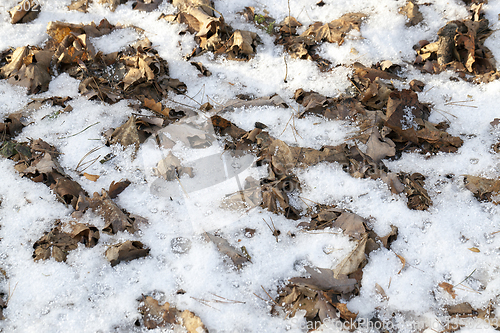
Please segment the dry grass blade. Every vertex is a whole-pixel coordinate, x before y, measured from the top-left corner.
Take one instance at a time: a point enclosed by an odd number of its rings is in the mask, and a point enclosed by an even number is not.
[[[100,149],[104,147],[105,146],[100,146],[102,147],[96,147],[92,149],[83,156],[77,165],[75,169],[75,171],[80,173],[82,172],[92,165],[94,162],[102,156],[100,155],[96,158],[91,160],[84,163],[83,162],[87,157],[95,152]],[[84,169],[83,169],[79,171],[79,168],[87,164],[88,164]]]
[[[241,304],[245,304],[246,302],[236,300],[232,300],[215,294],[210,292],[210,294],[211,294],[216,297],[222,299],[226,301],[214,300],[212,301],[216,302],[225,303]]]
[[[58,139],[64,139],[66,138],[73,137],[82,133],[91,127],[96,125],[100,123],[101,122],[97,122],[93,124],[88,126],[79,132],[76,133],[68,136],[62,137],[58,137]]]

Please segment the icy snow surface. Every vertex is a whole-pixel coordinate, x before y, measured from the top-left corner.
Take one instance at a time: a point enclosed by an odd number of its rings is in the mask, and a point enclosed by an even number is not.
[[[303,265],[334,268],[356,245],[338,232],[301,232],[296,222],[257,207],[249,211],[237,212],[220,209],[221,198],[239,189],[235,177],[223,183],[194,186],[188,194],[177,186],[158,192],[151,190],[155,178],[152,169],[168,151],[144,143],[132,160],[132,148],[103,147],[102,132],[122,125],[133,111],[125,100],[111,106],[79,97],[77,81],[64,73],[53,79],[48,92],[29,97],[24,90],[0,80],[0,119],[22,108],[32,97],[71,96],[73,111],[54,117],[45,117],[61,107],[43,107],[32,114],[18,141],[41,138],[59,149],[61,166],[89,193],[108,187],[111,182],[127,178],[133,183],[116,199],[119,206],[150,221],[136,237],[125,232],[110,236],[102,233],[98,246],[70,251],[66,264],[52,260],[33,262],[33,243],[53,227],[54,220],[70,221],[71,209],[60,203],[46,186],[18,176],[12,161],[0,158],[0,266],[8,278],[0,280],[0,291],[9,299],[0,328],[6,332],[120,332],[141,331],[133,325],[139,317],[138,300],[143,293],[198,314],[210,332],[304,332],[304,319],[270,315],[270,301],[263,288],[273,297],[289,278],[306,275]],[[430,122],[450,121],[449,133],[465,140],[458,153],[429,156],[407,152],[398,160],[384,162],[392,171],[419,172],[426,176],[426,185],[434,205],[427,211],[409,211],[404,195],[393,195],[381,180],[355,179],[335,164],[323,163],[297,172],[302,188],[302,197],[317,203],[336,204],[372,221],[375,233],[386,235],[393,225],[399,227],[399,236],[390,248],[371,253],[363,277],[360,295],[347,302],[349,309],[361,318],[395,319],[401,331],[411,332],[410,320],[431,322],[443,314],[442,305],[468,302],[475,308],[483,308],[491,304],[496,308],[500,291],[500,233],[500,206],[478,202],[464,186],[463,174],[499,178],[500,158],[489,150],[497,134],[488,123],[500,115],[498,104],[500,81],[479,85],[449,80],[450,72],[430,76],[409,68],[404,76],[427,83],[419,100],[433,104]],[[270,134],[290,144],[315,148],[340,144],[357,130],[352,124],[315,117],[295,119],[296,137],[287,123],[298,106],[292,99],[295,89],[314,90],[329,97],[338,95],[350,87],[348,65],[358,61],[368,66],[384,59],[397,63],[413,62],[415,54],[412,46],[422,39],[434,39],[438,29],[450,21],[468,16],[462,0],[430,0],[421,8],[425,23],[408,28],[398,10],[406,1],[383,0],[325,1],[326,5],[318,7],[315,0],[290,0],[291,14],[306,26],[315,21],[329,22],[348,12],[363,12],[369,16],[360,28],[363,38],[349,37],[342,46],[324,43],[319,54],[339,67],[322,74],[312,61],[288,59],[288,82],[284,83],[285,67],[282,48],[274,45],[271,37],[235,13],[251,5],[261,12],[265,10],[279,22],[289,14],[286,0],[263,2],[255,0],[213,1],[230,25],[259,33],[263,42],[254,59],[247,62],[229,61],[206,54],[198,58],[214,75],[200,78],[196,69],[182,58],[195,46],[191,34],[179,35],[181,26],[157,19],[161,13],[173,13],[175,8],[166,1],[152,13],[133,11],[130,1],[113,12],[98,3],[91,6],[88,14],[66,10],[71,0],[39,0],[43,9],[36,21],[11,26],[8,11],[17,0],[2,0],[0,7],[0,50],[27,45],[41,45],[48,39],[45,31],[48,21],[98,22],[105,17],[111,22],[139,26],[168,64],[171,76],[186,83],[190,99],[172,95],[170,99],[194,106],[209,101],[223,103],[242,93],[258,97],[279,94],[292,108],[248,108],[220,114],[247,131],[258,121],[268,125]],[[217,231],[233,245],[246,247],[253,261],[239,272],[228,266],[214,245],[203,240],[203,231]],[[111,267],[103,254],[109,244],[136,238],[151,248],[150,256]],[[123,29],[93,40],[95,47],[105,53],[119,50],[141,37],[134,29]],[[102,146],[94,156],[114,153],[118,156],[106,164],[94,163],[86,172],[102,176],[94,183],[76,173],[75,168],[87,151]],[[171,150],[187,165],[203,156],[222,156],[224,145],[218,142],[203,150],[193,150],[178,142]],[[483,8],[493,30],[499,29],[500,2],[492,1]],[[456,285],[472,273],[454,300],[436,285],[444,281]],[[190,250],[182,255],[172,251],[171,241],[180,236],[192,241]],[[485,43],[500,60],[500,31],[495,31]],[[250,166],[237,176],[242,180],[249,175],[259,179],[266,171]],[[271,218],[281,234],[277,243],[264,221]],[[213,300],[215,295],[245,303],[203,303],[198,299]],[[92,214],[87,221],[101,228],[105,222]],[[253,238],[244,237],[244,227],[258,230]],[[472,99],[468,108],[448,103]],[[406,268],[399,274],[401,263],[396,254],[406,258]],[[296,197],[292,204],[306,208],[305,203]],[[378,284],[388,296],[383,299],[377,291]],[[70,136],[95,123],[80,135]],[[408,82],[394,84],[407,89]],[[472,247],[480,249],[479,254],[468,249]]]

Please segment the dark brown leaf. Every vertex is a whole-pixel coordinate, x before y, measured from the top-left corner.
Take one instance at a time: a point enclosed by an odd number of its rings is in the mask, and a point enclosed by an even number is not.
[[[100,237],[98,229],[96,227],[87,225],[80,223],[78,223],[73,226],[73,230],[70,236],[77,241],[84,244],[87,247],[94,247],[97,243]]]
[[[113,180],[109,187],[108,194],[111,199],[113,199],[115,198],[129,186],[131,182],[127,180],[122,180],[118,182],[115,182]]]

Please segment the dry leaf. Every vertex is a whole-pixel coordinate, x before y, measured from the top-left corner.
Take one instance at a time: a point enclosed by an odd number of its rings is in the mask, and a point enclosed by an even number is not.
[[[470,251],[478,253],[481,252],[478,248],[472,247],[467,249],[471,250]]]
[[[182,324],[186,329],[189,333],[208,333],[208,331],[203,323],[200,318],[193,313],[193,312],[186,310],[185,310],[180,314],[180,318],[182,319]]]
[[[421,13],[417,4],[416,4],[412,1],[407,1],[406,5],[400,8],[399,12],[407,17],[407,21],[406,26],[408,27],[416,25],[421,22],[423,21],[423,17]]]
[[[345,234],[356,239],[361,240],[366,231],[364,225],[366,220],[360,216],[356,214],[345,212],[343,212],[335,221],[333,224],[333,227],[341,228]]]
[[[129,186],[131,182],[127,180],[122,180],[118,182],[115,182],[113,180],[109,187],[108,194],[111,199],[113,199],[115,198]]]
[[[123,261],[128,261],[139,258],[144,257],[148,255],[150,250],[149,248],[145,248],[141,242],[137,241],[125,241],[125,242],[113,245],[108,248],[105,253],[106,257],[113,267]]]
[[[348,309],[346,304],[342,303],[333,303],[333,305],[340,313],[340,317],[348,322],[353,322],[356,320],[357,316],[357,314],[352,312]]]
[[[56,261],[61,262],[65,261],[68,252],[77,248],[78,241],[72,238],[70,234],[61,231],[60,227],[56,227],[37,241],[33,245],[34,250],[33,257],[35,261],[42,259],[43,260],[50,259],[48,258],[53,257]]]
[[[89,180],[94,182],[98,180],[100,177],[99,175],[95,175],[89,174],[85,172],[84,171],[83,176]]]
[[[352,252],[346,257],[335,267],[334,272],[334,277],[337,278],[342,275],[347,275],[352,273],[356,271],[362,263],[366,260],[365,253],[365,249],[368,237],[366,233],[358,243]]]
[[[134,233],[136,230],[134,223],[129,216],[120,209],[111,199],[106,191],[102,189],[101,196],[95,191],[93,196],[89,201],[90,208],[98,213],[105,221],[105,225],[102,231],[107,233],[114,234],[121,231],[127,231],[130,233]]]
[[[387,300],[389,299],[386,293],[385,294],[385,290],[377,283],[375,283],[375,289],[377,294],[381,295],[382,299]]]
[[[80,223],[78,223],[73,226],[73,230],[71,234],[70,234],[72,238],[79,242],[84,244],[87,247],[92,247],[96,245],[100,237],[98,229],[96,227],[87,225]]]
[[[469,175],[465,175],[464,181],[467,189],[472,192],[477,199],[481,201],[488,201],[496,204],[500,203],[498,196],[500,193],[500,180],[495,179],[491,179]]]
[[[21,23],[25,23],[30,22],[36,18],[40,12],[41,6],[39,2],[35,0],[23,0],[16,6],[9,11],[11,18],[11,24]]]
[[[93,2],[93,0],[73,0],[71,4],[68,6],[68,10],[74,10],[79,11],[85,13],[87,13],[89,7]]]
[[[447,310],[450,316],[461,315],[467,315],[472,316],[476,312],[477,312],[469,303],[465,302],[464,303],[460,303],[455,305],[446,305],[445,307]]]
[[[451,295],[454,300],[456,296],[456,294],[454,290],[454,286],[450,284],[445,282],[442,282],[437,285],[442,288]]]
[[[391,139],[387,138],[382,139],[381,135],[377,129],[373,129],[367,143],[366,142],[367,147],[366,154],[371,157],[377,163],[382,159],[389,156],[394,156],[396,152],[395,144]]]
[[[241,269],[245,263],[250,262],[250,260],[242,253],[234,247],[230,245],[228,241],[221,237],[213,235],[209,233],[205,233],[206,239],[212,241],[217,247],[220,253],[229,257],[237,269]]]
[[[183,167],[180,160],[170,152],[168,156],[161,160],[153,170],[156,176],[161,177],[168,181],[177,180],[185,174],[189,175],[190,178],[194,176],[192,167]]]
[[[177,317],[180,311],[173,307],[167,302],[160,306],[158,301],[150,296],[142,296],[142,300],[140,302],[138,310],[142,315],[144,326],[149,329],[155,329],[155,328],[168,326],[170,324],[177,324],[178,322]]]
[[[394,254],[398,257],[402,264],[402,268],[399,270],[397,274],[400,274],[403,269],[404,269],[406,265],[406,262],[405,258],[400,255],[396,253]]]
[[[345,275],[341,275],[336,278],[333,270],[324,268],[315,268],[304,266],[305,270],[310,274],[309,278],[294,277],[289,280],[292,283],[306,286],[313,289],[328,291],[326,290],[332,290],[337,293],[348,293],[354,290],[357,283],[355,279],[350,279]]]
[[[344,37],[353,29],[358,30],[359,32],[361,23],[366,16],[365,14],[359,13],[349,13],[344,15],[338,19],[326,24],[320,22],[316,22],[309,27],[301,36],[306,36],[313,35],[317,43],[324,40],[333,43],[337,43],[340,45],[342,45],[344,41]]]

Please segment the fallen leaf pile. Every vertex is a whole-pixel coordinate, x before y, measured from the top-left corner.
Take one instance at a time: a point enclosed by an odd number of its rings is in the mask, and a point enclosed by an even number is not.
[[[481,12],[483,3],[471,5],[471,18],[464,20],[460,20],[450,21],[438,31],[438,40],[434,42],[423,41],[419,42],[417,49],[417,55],[415,62],[424,72],[437,74],[448,68],[456,70],[461,78],[468,79],[478,82],[489,82],[498,78],[498,74],[495,65],[495,60],[492,53],[484,44],[485,40],[494,32],[490,29],[488,20],[484,18]],[[474,77],[470,77],[471,73]]]
[[[36,182],[42,182],[51,189],[59,200],[75,209],[71,216],[78,221],[88,211],[93,211],[103,218],[105,225],[101,231],[110,234],[126,231],[133,234],[139,229],[141,225],[147,222],[144,218],[129,213],[118,207],[112,199],[117,197],[131,182],[125,180],[111,184],[108,191],[103,189],[100,196],[96,191],[91,198],[80,185],[64,172],[57,160],[59,155],[58,150],[39,138],[29,144],[12,141],[6,141],[0,148],[0,154],[16,162],[15,169],[22,175]],[[36,260],[53,258],[57,261],[65,261],[67,253],[77,248],[77,243],[82,243],[86,246],[92,247],[96,245],[99,239],[99,230],[94,226],[74,222],[71,233],[63,232],[60,226],[56,227],[36,242],[35,241],[33,258]],[[106,252],[106,256],[113,266],[121,262],[145,256],[149,253],[149,249],[145,248],[141,242],[128,242],[111,246]]]
[[[81,94],[90,99],[96,99],[110,103],[114,103],[124,98],[135,98],[143,102],[147,98],[158,102],[167,96],[168,91],[182,93],[186,91],[186,86],[178,80],[169,77],[167,62],[159,57],[147,39],[138,42],[124,51],[107,54],[97,53],[88,37],[99,37],[119,28],[112,25],[104,18],[99,24],[72,24],[61,22],[49,22],[46,33],[51,37],[44,48],[25,46],[3,54],[0,63],[6,63],[0,70],[0,78],[7,78],[9,83],[27,87],[30,94],[47,91],[54,68],[58,73],[65,72],[81,81],[79,89]]]
[[[256,33],[243,30],[235,30],[225,23],[223,16],[219,13],[220,17],[216,17],[210,0],[197,0],[193,1],[173,1],[174,6],[178,7],[179,11],[176,15],[166,15],[162,17],[171,22],[183,23],[187,25],[187,31],[195,35],[195,40],[199,46],[188,55],[188,59],[194,56],[210,51],[216,54],[225,54],[229,60],[248,60],[253,58],[260,39]]]

